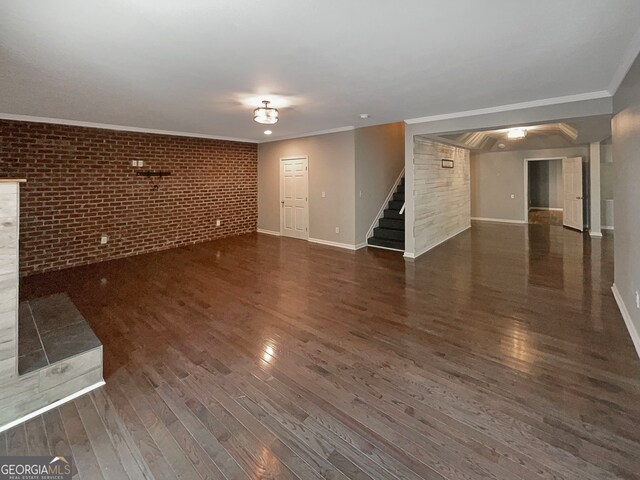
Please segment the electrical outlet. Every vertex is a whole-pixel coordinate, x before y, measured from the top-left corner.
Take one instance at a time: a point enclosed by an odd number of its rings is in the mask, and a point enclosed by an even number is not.
[[[640,309],[640,292],[638,291],[636,291],[635,294],[636,305],[637,309]]]
[[[339,227],[336,227],[335,229],[335,233],[338,234],[340,233],[340,231]]]
[[[131,163],[132,167],[137,167],[138,165],[138,161],[136,160],[132,160]]]
[[[220,226],[221,224],[221,222],[218,218],[216,221],[216,226]]]
[[[361,199],[362,195],[362,191],[359,191],[359,196]]]
[[[512,199],[516,198],[515,197],[515,194],[511,194],[510,197]]]
[[[321,195],[323,199],[324,198],[326,197],[326,192],[322,191]]]
[[[142,160],[138,160],[138,167],[143,167],[144,165],[144,161]]]
[[[101,235],[100,243],[103,244],[107,244],[108,242],[108,235],[104,234]]]

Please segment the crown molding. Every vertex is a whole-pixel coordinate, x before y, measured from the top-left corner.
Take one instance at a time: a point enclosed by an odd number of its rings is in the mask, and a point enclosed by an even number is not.
[[[602,90],[588,93],[557,97],[525,102],[504,105],[493,107],[464,111],[452,113],[407,119],[405,121],[406,124],[414,124],[439,121],[490,114],[539,107],[568,103],[612,97],[609,91]]]
[[[294,139],[328,134],[336,133],[355,130],[357,128],[353,126],[348,126],[344,127],[340,127],[332,129],[323,130],[310,132],[297,135],[293,135],[259,140],[258,139],[257,143],[269,143],[284,140]]]
[[[254,139],[220,136],[203,134],[173,131],[136,127],[124,126],[91,122],[52,118],[48,117],[41,117],[4,113],[0,113],[0,119],[30,122],[73,126],[120,131],[139,133],[145,133],[162,135],[199,138],[248,143],[260,143]]]

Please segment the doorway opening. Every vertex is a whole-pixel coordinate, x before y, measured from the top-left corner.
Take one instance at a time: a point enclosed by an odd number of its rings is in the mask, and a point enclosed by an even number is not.
[[[527,223],[532,224],[556,226],[563,226],[563,209],[564,193],[562,168],[563,158],[555,158],[525,159],[525,166],[526,181],[525,190],[525,219]]]
[[[525,158],[524,179],[524,216],[526,223],[554,226],[565,226],[580,231],[584,231],[584,200],[583,169],[582,157],[558,157],[554,158]]]

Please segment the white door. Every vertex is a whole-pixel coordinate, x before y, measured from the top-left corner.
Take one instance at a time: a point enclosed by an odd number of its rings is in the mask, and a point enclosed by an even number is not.
[[[583,231],[584,222],[583,217],[583,191],[582,168],[582,157],[571,158],[563,159],[563,172],[564,194],[563,217],[563,224],[568,227]]]
[[[281,196],[281,234],[290,237],[308,239],[308,161],[307,157],[293,158],[281,159],[281,176],[280,180]]]

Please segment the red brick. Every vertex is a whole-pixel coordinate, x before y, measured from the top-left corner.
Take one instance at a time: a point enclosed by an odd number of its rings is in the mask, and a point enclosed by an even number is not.
[[[117,131],[37,123],[0,120],[0,178],[27,178],[21,189],[20,261],[22,274],[31,274],[171,248],[255,231],[257,224],[257,144]],[[172,175],[159,181],[159,190],[153,191],[149,179],[136,176],[131,160],[144,160],[145,166],[138,169],[171,171]],[[109,235],[109,243],[101,246],[100,239],[102,233]],[[216,219],[223,221],[220,227],[215,226]]]

